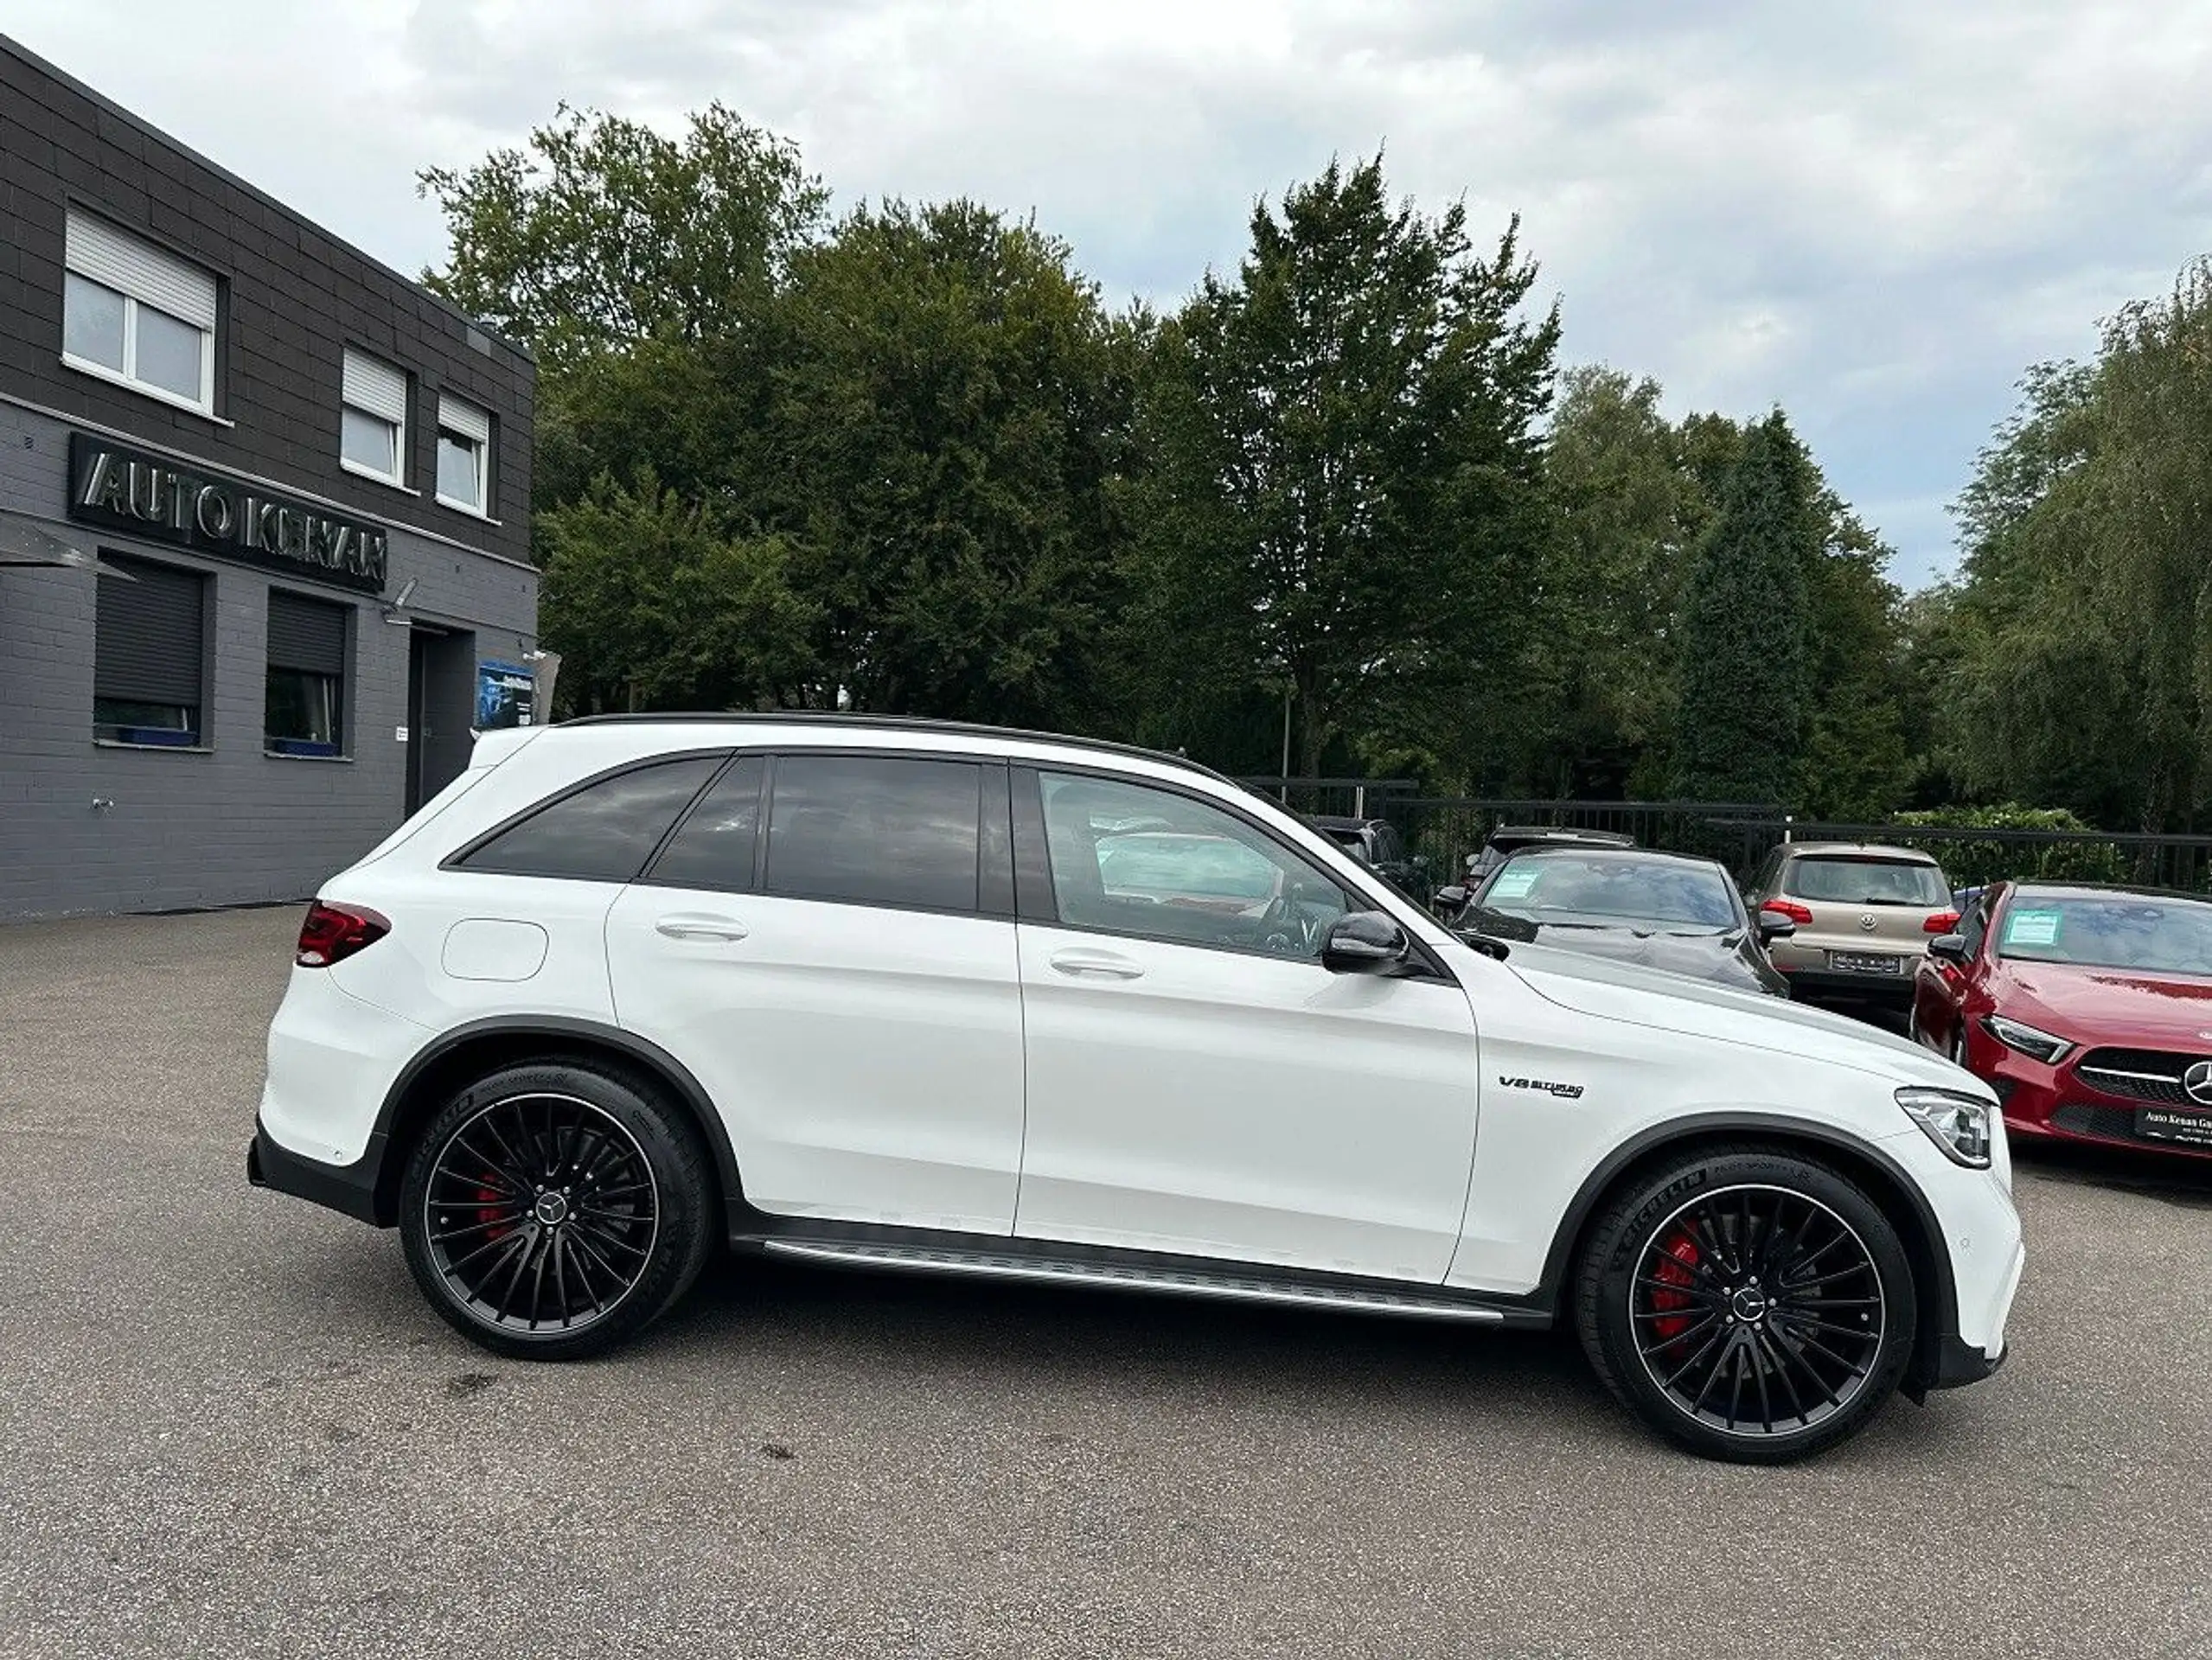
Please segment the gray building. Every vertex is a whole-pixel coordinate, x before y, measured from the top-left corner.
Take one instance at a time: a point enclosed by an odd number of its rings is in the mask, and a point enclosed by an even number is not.
[[[537,578],[527,546],[534,372],[528,354],[0,35],[0,918],[301,898],[464,768],[474,728],[531,719],[546,661],[535,650]]]

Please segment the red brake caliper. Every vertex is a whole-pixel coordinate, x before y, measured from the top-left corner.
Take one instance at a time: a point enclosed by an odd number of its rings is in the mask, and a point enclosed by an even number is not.
[[[1701,1253],[1687,1232],[1678,1232],[1662,1248],[1663,1258],[1653,1268],[1652,1277],[1672,1286],[1688,1287],[1696,1283],[1691,1269],[1701,1261]],[[1683,1292],[1654,1288],[1651,1297],[1653,1309],[1663,1317],[1653,1320],[1653,1330],[1659,1338],[1666,1341],[1679,1336],[1692,1322],[1686,1311],[1691,1306],[1691,1299]]]
[[[476,1191],[476,1197],[483,1207],[476,1211],[476,1219],[478,1223],[486,1225],[482,1239],[487,1243],[504,1237],[513,1230],[511,1226],[501,1227],[490,1226],[499,1222],[504,1211],[500,1203],[502,1196],[498,1191],[481,1184]]]

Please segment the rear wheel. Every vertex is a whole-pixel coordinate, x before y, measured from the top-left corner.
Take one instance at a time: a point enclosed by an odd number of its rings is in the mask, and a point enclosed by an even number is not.
[[[1895,1390],[1910,1359],[1918,1318],[1914,1281],[1901,1242],[1881,1209],[1839,1173],[1810,1159],[1751,1148],[1689,1154],[1634,1181],[1601,1216],[1582,1267],[1576,1308],[1581,1340],[1601,1380],[1653,1429],[1708,1457],[1747,1463],[1784,1463],[1819,1452],[1857,1433]]]
[[[420,1288],[450,1324],[485,1346],[508,1355],[551,1359],[580,1357],[621,1343],[674,1303],[698,1274],[710,1248],[713,1189],[705,1154],[688,1120],[639,1081],[578,1063],[510,1067],[469,1086],[437,1114],[412,1152],[402,1191],[400,1223],[407,1261]]]

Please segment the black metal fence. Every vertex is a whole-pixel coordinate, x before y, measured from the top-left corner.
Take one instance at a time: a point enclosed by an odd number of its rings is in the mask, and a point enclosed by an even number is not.
[[[1238,782],[1301,813],[1382,818],[1393,823],[1437,884],[1454,881],[1469,856],[1501,825],[1534,824],[1625,833],[1640,845],[1715,858],[1744,878],[1782,840],[1873,843],[1915,848],[1934,856],[1954,889],[2003,879],[2098,881],[2212,893],[2212,835],[2008,829],[1796,820],[1774,804],[1679,801],[1612,801],[1424,796],[1410,780],[1339,778],[1251,778]]]

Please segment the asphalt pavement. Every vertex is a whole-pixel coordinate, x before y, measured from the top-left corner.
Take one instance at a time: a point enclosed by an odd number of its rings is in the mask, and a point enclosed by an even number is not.
[[[1889,1408],[1863,1437],[1812,1465],[1768,1472],[1702,1464],[1649,1441],[1597,1389],[1569,1342],[1342,1316],[729,1264],[630,1350],[590,1364],[529,1366],[472,1349],[419,1301],[393,1235],[246,1185],[244,1166],[266,1022],[281,990],[297,914],[291,910],[0,927],[0,1655],[10,1657],[506,1656],[2201,1656],[2212,1652],[2212,1174],[2132,1159],[2025,1157],[2017,1184],[2031,1252],[2007,1368],[1982,1386]]]

